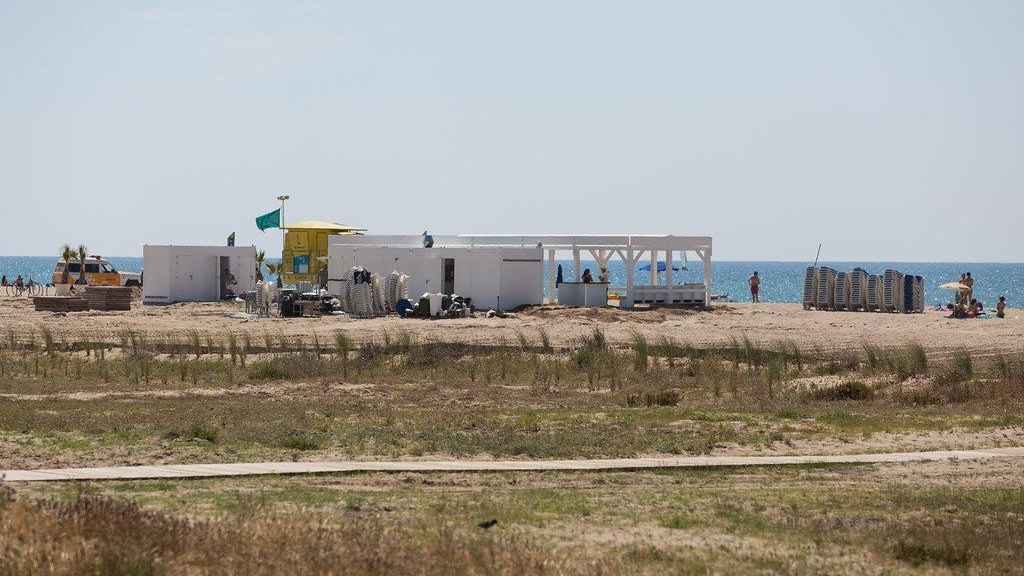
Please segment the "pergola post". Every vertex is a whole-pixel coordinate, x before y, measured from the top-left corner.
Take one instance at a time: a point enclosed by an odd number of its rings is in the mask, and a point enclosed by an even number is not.
[[[671,244],[666,251],[666,271],[663,285],[666,287],[671,287],[674,281],[673,274],[673,252]]]
[[[580,266],[581,268],[580,252],[578,247],[574,244],[572,248],[573,254],[574,270],[574,274],[575,282],[581,282],[581,273]]]
[[[705,307],[711,307],[712,283],[711,247],[709,246],[699,252],[699,254],[703,262],[705,294]]]
[[[657,285],[657,257],[658,251],[652,248],[650,251],[650,262],[651,266],[650,271],[650,280],[649,284],[652,286]]]
[[[623,300],[620,301],[620,304],[625,304],[624,308],[632,308],[633,304],[633,297],[635,262],[632,249],[630,246],[626,251],[625,263],[626,269],[626,293]]]

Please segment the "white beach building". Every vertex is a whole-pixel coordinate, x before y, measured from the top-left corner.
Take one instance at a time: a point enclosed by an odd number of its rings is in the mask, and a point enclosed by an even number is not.
[[[217,301],[226,297],[255,289],[255,247],[145,245],[143,249],[144,271],[143,304],[167,304],[186,301]]]
[[[549,295],[572,292],[572,304],[580,304],[581,260],[586,253],[595,260],[599,268],[608,266],[609,261],[617,257],[624,262],[626,273],[626,290],[620,302],[623,307],[632,307],[634,303],[710,305],[712,280],[712,239],[706,236],[642,235],[433,235],[433,247],[425,248],[422,235],[331,236],[328,251],[329,292],[342,294],[348,271],[355,265],[383,275],[395,271],[409,275],[409,292],[415,296],[427,292],[455,293],[470,298],[476,308],[510,309],[525,304],[544,303],[545,266]],[[675,284],[671,272],[674,263],[683,262],[688,251],[703,263],[703,283]],[[574,274],[556,293],[555,280],[558,254],[571,254]],[[639,282],[635,270],[647,258],[651,263],[648,283]],[[664,261],[666,272],[658,283],[658,260]],[[586,305],[605,305],[607,300],[593,299]]]

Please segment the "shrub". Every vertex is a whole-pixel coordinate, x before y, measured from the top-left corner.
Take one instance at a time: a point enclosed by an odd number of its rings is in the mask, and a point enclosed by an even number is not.
[[[542,346],[542,351],[545,353],[549,353],[553,352],[553,348],[550,339],[550,337],[546,330],[541,326],[538,330]]]
[[[285,436],[279,444],[283,448],[303,451],[310,450],[317,450],[321,448],[323,444],[323,440],[322,436],[307,432],[299,431],[294,431]]]
[[[858,381],[846,381],[837,386],[822,388],[813,391],[809,394],[812,399],[823,401],[854,401],[869,400],[873,398],[874,394],[872,389],[862,382]]]
[[[872,373],[876,373],[882,370],[885,364],[885,352],[878,346],[868,343],[863,344],[865,363],[867,367]]]
[[[204,440],[216,444],[219,439],[219,431],[212,427],[202,424],[197,423],[192,425],[189,432],[190,438]]]
[[[648,367],[649,349],[648,341],[644,335],[635,331],[632,334],[632,344],[634,367],[637,372],[646,372]]]
[[[681,398],[679,391],[674,389],[659,389],[657,390],[647,390],[630,393],[626,397],[626,405],[630,407],[674,406],[678,404]]]

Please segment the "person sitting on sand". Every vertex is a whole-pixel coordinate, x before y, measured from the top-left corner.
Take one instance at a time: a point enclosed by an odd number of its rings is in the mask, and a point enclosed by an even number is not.
[[[759,303],[759,288],[760,280],[758,272],[754,271],[753,275],[749,279],[748,281],[750,289],[752,301],[754,303]]]
[[[996,318],[1005,318],[1005,304],[1006,300],[1004,295],[1001,295],[997,301],[996,310]]]
[[[588,268],[583,271],[582,277],[582,281],[585,283],[592,283],[593,281],[592,274],[589,268]]]
[[[966,317],[971,318],[976,318],[979,313],[979,308],[977,300],[973,299],[972,298],[966,310]]]

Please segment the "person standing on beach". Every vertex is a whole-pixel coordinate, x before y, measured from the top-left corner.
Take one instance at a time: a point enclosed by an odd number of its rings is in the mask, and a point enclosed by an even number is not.
[[[998,300],[996,307],[996,318],[1005,318],[1005,311],[1006,299],[1004,295],[1001,295]]]
[[[751,295],[752,303],[759,303],[759,288],[760,280],[759,275],[756,270],[749,279],[749,283]]]
[[[964,281],[964,283],[968,288],[966,299],[969,300],[973,299],[973,294],[974,280],[972,277],[970,272],[967,272]]]

